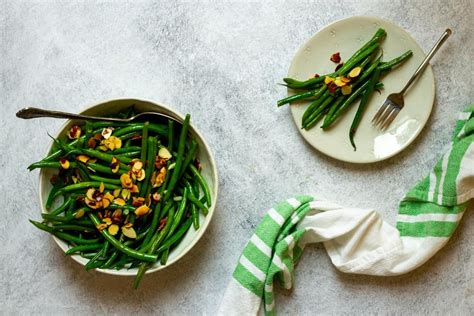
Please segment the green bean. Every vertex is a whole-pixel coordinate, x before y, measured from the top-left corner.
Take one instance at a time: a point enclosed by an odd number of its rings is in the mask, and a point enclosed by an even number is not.
[[[57,169],[61,168],[60,163],[61,162],[53,161],[40,161],[35,163],[34,163],[29,166],[28,165],[28,170],[31,171],[38,168],[52,168]],[[74,168],[78,166],[77,165],[76,162],[71,161],[70,164],[70,168]]]
[[[208,210],[191,192],[188,197],[188,199],[202,211],[204,215],[206,215],[208,214]]]
[[[194,161],[195,155],[197,150],[197,146],[198,146],[197,142],[193,139],[192,141],[191,139],[191,144],[187,154],[184,160],[183,165],[180,172],[180,178],[184,174],[191,162]]]
[[[321,104],[329,97],[331,93],[327,90],[327,86],[325,85],[326,88],[324,88],[324,94],[319,98],[311,103],[308,107],[303,114],[302,121],[302,125],[304,125],[304,123],[313,112],[320,107]]]
[[[409,50],[408,51],[398,57],[391,60],[390,61],[381,63],[379,67],[381,71],[385,71],[390,70],[399,64],[404,62],[408,59],[413,55],[413,51]]]
[[[91,188],[99,188],[102,182],[96,181],[91,181],[89,182],[81,182],[76,184],[72,184],[62,188],[56,192],[55,196],[68,192],[85,189]],[[112,184],[108,183],[104,183],[104,188],[110,190],[119,189],[122,187]]]
[[[163,251],[168,248],[172,245],[184,235],[189,229],[192,223],[192,218],[190,218],[186,220],[186,221],[175,234],[174,234],[159,247],[157,251],[158,253]]]
[[[172,224],[170,228],[166,238],[167,238],[172,235],[175,230],[178,226],[181,221],[182,218],[186,209],[188,196],[189,193],[189,197],[193,194],[189,191],[187,187],[185,187],[184,190],[183,195],[181,200],[177,211]]]
[[[135,123],[123,128],[122,128],[118,130],[114,133],[114,136],[119,137],[123,135],[127,134],[131,132],[141,131],[144,127],[144,123]],[[167,128],[162,125],[150,123],[148,127],[148,130],[154,132],[163,136],[167,136]]]
[[[95,230],[94,228],[90,227],[83,226],[79,225],[69,224],[58,224],[51,227],[55,230],[59,230],[63,231],[68,230],[75,231],[90,232],[94,232]]]
[[[292,102],[300,100],[309,98],[313,98],[318,99],[324,93],[326,85],[322,85],[320,88],[305,92],[297,94],[292,95],[277,101],[277,106],[281,106],[285,104],[292,103]]]
[[[129,152],[117,155],[116,158],[120,161],[124,159],[122,158],[130,158],[134,159],[135,158],[139,158],[141,153],[140,151],[131,151],[133,152]]]
[[[137,132],[133,131],[135,132],[129,132],[131,133],[124,134],[118,137],[119,138],[123,141],[131,141],[132,138],[137,137],[139,136],[141,139],[141,135]],[[141,147],[137,146],[136,147],[137,147],[141,149]],[[130,147],[134,147],[136,146],[128,146]]]
[[[172,120],[168,120],[168,150],[171,152],[173,152],[174,133],[174,121]]]
[[[111,151],[110,153],[114,155],[119,155],[132,152],[141,151],[141,147],[139,146],[129,146],[131,147],[124,148],[124,147]]]
[[[302,128],[306,129],[307,130],[314,126],[317,122],[322,116],[324,112],[328,107],[331,102],[333,101],[334,97],[333,95],[329,95],[324,101],[319,108],[314,111],[306,120],[303,124]]]
[[[103,243],[95,243],[97,244],[83,245],[75,246],[68,249],[65,253],[66,255],[70,255],[75,253],[78,252],[83,252],[93,250],[97,250],[103,247]]]
[[[121,168],[118,173],[114,173],[111,168],[111,167],[104,166],[98,163],[91,163],[89,162],[85,165],[87,165],[87,169],[88,168],[95,172],[99,172],[108,174],[113,175],[120,176],[120,174],[125,173],[128,171],[128,170]]]
[[[107,154],[96,150],[88,149],[82,149],[81,152],[86,155],[102,160],[106,162],[111,163],[112,159],[114,155]],[[133,159],[126,157],[122,157],[119,162],[125,163],[129,163]],[[127,166],[122,164],[121,167],[125,168],[126,170]]]
[[[150,254],[155,253],[157,248],[161,243],[167,234],[173,221],[172,220],[174,216],[174,206],[170,210],[166,224],[162,230],[157,234],[153,238],[148,245],[146,245],[143,251],[147,251]],[[137,273],[133,284],[134,288],[138,288],[141,280],[146,270],[147,266],[145,263],[142,263],[139,268]]]
[[[66,199],[65,200],[59,207],[49,213],[52,215],[58,215],[65,211],[69,206],[72,202],[74,200],[70,197]]]
[[[114,252],[112,254],[104,263],[100,268],[102,269],[106,269],[110,267],[115,260],[119,254],[120,252],[118,250],[114,250]]]
[[[347,97],[345,96],[339,96],[336,100],[331,106],[329,110],[327,115],[326,115],[322,126],[321,127],[321,128],[325,128],[326,125],[329,124],[330,120],[334,114],[340,107],[341,105]]]
[[[165,195],[164,199],[165,201],[170,197],[177,182],[179,176],[184,153],[186,140],[187,136],[187,132],[189,127],[190,116],[191,115],[187,114],[182,125],[182,127],[179,140],[178,151],[175,162],[175,166],[173,170],[172,175],[168,184]]]
[[[65,233],[56,231],[51,227],[42,223],[31,220],[30,221],[31,223],[38,228],[44,231],[52,234],[65,241],[72,242],[78,244],[93,244],[97,243],[100,239],[85,239],[78,237]]]
[[[85,266],[86,271],[96,268],[96,263],[100,257],[104,255],[106,251],[106,248],[108,244],[108,242],[105,242],[103,245],[102,249],[93,256]],[[102,265],[103,263],[99,264]]]
[[[147,147],[148,149],[147,154],[144,161],[146,161],[145,178],[143,181],[143,184],[140,190],[139,195],[143,197],[147,197],[150,190],[152,184],[150,182],[151,176],[154,170],[155,164],[155,159],[157,152],[157,138],[155,137],[149,137],[147,141]]]
[[[199,214],[197,208],[195,204],[191,204],[190,207],[193,220],[193,226],[195,230],[198,230],[200,226]]]
[[[107,178],[99,176],[94,175],[90,175],[91,180],[92,180],[95,182],[103,182],[104,184],[109,183],[107,184],[121,185],[121,183],[120,179],[115,179]]]
[[[160,263],[162,265],[166,265],[167,259],[168,261],[169,251],[171,249],[167,248],[168,249],[164,250],[161,256]]]
[[[147,154],[148,136],[148,131],[149,123],[148,121],[144,123],[142,131],[141,148],[141,154],[140,158],[142,162],[145,162]]]
[[[203,190],[204,196],[206,200],[206,204],[209,206],[211,206],[211,202],[212,203],[210,191],[206,181],[203,177],[199,172],[195,166],[191,164],[190,167],[190,169],[192,173],[196,178],[200,185],[202,190]]]
[[[362,99],[360,103],[353,121],[350,128],[349,134],[349,138],[355,152],[356,146],[354,140],[354,136],[362,118],[362,116],[368,103],[370,96],[372,93],[379,78],[380,73],[380,69],[377,68],[369,81],[369,84],[363,94]]]
[[[60,184],[61,178],[52,188],[49,194],[48,195],[47,200],[45,205],[46,209],[49,209],[52,205],[55,200],[56,196],[56,194],[61,188],[61,184],[62,186],[61,182]]]
[[[137,259],[142,261],[151,262],[157,262],[157,255],[150,254],[146,254],[135,250],[126,246],[122,243],[113,237],[106,229],[101,231],[102,236],[114,246],[118,250],[129,256]],[[88,215],[91,220],[95,225],[99,225],[100,221],[96,215],[90,212]]]

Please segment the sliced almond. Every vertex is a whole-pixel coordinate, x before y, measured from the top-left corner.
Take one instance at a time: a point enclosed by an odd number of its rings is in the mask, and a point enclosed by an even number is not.
[[[130,199],[131,193],[129,189],[122,189],[121,193],[121,197],[126,201]]]
[[[346,83],[342,81],[340,77],[336,78],[334,82],[336,85],[336,86],[341,87],[346,85]]]
[[[355,78],[359,76],[361,72],[362,68],[360,67],[356,67],[354,68],[350,71],[349,76],[351,78]]]
[[[153,183],[153,187],[160,187],[164,182],[166,178],[167,169],[164,167],[162,167],[159,172],[156,176],[156,177]]]
[[[123,199],[119,198],[117,198],[113,200],[113,203],[120,206],[124,206],[126,203]]]
[[[134,224],[129,222],[125,224],[124,227],[129,228],[133,226],[133,225]]]
[[[77,160],[83,163],[87,163],[90,159],[90,157],[81,154],[81,155],[76,156],[76,160]]]
[[[113,192],[113,196],[116,197],[118,197],[120,195],[121,191],[121,189],[115,189]]]
[[[70,165],[70,163],[67,159],[61,158],[59,162],[60,162],[60,164],[61,168],[65,169],[69,169]]]
[[[131,193],[138,193],[139,191],[138,186],[134,184],[130,190]]]
[[[78,210],[74,215],[75,218],[78,219],[82,218],[85,214],[85,210],[82,208]]]
[[[113,213],[111,217],[112,221],[115,223],[120,223],[122,216],[122,209],[116,209]]]
[[[107,139],[112,135],[113,129],[112,127],[107,127],[102,130],[101,134],[104,139]]]
[[[133,185],[132,179],[128,173],[123,173],[120,178],[122,186],[122,187],[127,188],[131,188]]]
[[[136,172],[142,169],[143,167],[143,162],[139,160],[137,161],[135,161],[132,167],[132,171]]]
[[[119,227],[118,225],[114,224],[110,225],[108,228],[108,232],[112,235],[116,235],[118,233]]]
[[[340,77],[340,78],[342,82],[347,83],[349,83],[351,81],[350,78],[343,76]]]
[[[142,205],[135,210],[135,215],[139,217],[143,216],[149,213],[150,209],[147,205]]]
[[[104,199],[110,200],[109,201],[109,202],[113,201],[115,197],[109,192],[106,192],[104,195]]]
[[[145,202],[145,198],[143,197],[132,197],[132,205],[136,207],[138,207],[144,204]]]
[[[159,149],[158,156],[161,158],[166,159],[166,160],[171,158],[172,156],[168,149],[166,147],[162,147]]]
[[[352,87],[349,85],[345,85],[347,86],[343,86],[341,89],[341,91],[343,95],[347,95],[351,94],[352,90]]]
[[[91,200],[95,200],[94,198],[94,194],[96,190],[93,188],[89,188],[86,192],[86,197]]]
[[[104,192],[105,188],[105,186],[103,182],[101,182],[99,188],[99,190],[102,194]]]
[[[107,228],[107,224],[103,223],[99,224],[95,227],[100,231],[102,231]]]
[[[101,220],[108,226],[110,226],[112,224],[112,220],[110,218],[106,217]]]
[[[334,81],[334,78],[327,76],[325,76],[324,81],[325,84],[328,84]]]
[[[116,157],[112,157],[112,159],[110,165],[111,169],[113,173],[117,173],[118,172],[120,168],[120,164],[118,159]]]
[[[141,181],[145,179],[145,169],[144,171],[143,169],[139,171],[136,176],[138,181]]]
[[[103,208],[107,208],[110,204],[111,201],[108,199],[104,198],[102,201],[102,206]]]
[[[136,239],[137,236],[135,231],[133,227],[125,227],[125,226],[121,228],[123,234],[127,237],[131,239]]]
[[[155,192],[152,196],[152,197],[155,202],[159,202],[161,199],[161,195],[157,192]]]
[[[78,139],[81,135],[81,128],[77,125],[72,125],[70,129],[68,134],[68,138],[71,139]]]

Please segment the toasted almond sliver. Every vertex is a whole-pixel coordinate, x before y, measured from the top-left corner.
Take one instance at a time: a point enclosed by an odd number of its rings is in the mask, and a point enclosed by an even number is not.
[[[68,169],[70,166],[70,162],[68,160],[64,159],[60,159],[60,164],[61,168],[66,169]]]
[[[124,227],[129,228],[133,226],[133,225],[134,224],[129,222],[125,224]]]
[[[116,235],[118,233],[119,227],[118,225],[114,224],[110,225],[108,228],[108,232],[112,235]]]
[[[139,191],[138,186],[134,184],[130,190],[131,193],[138,193]]]
[[[104,139],[107,139],[112,135],[113,129],[112,127],[107,127],[102,130],[101,134]]]
[[[100,224],[95,227],[100,231],[102,231],[107,228],[107,224],[103,223]]]
[[[113,192],[113,196],[116,197],[118,197],[120,195],[121,191],[121,189],[115,189]]]
[[[77,160],[83,163],[87,163],[90,159],[90,157],[81,154],[81,155],[76,156],[76,160]]]
[[[94,196],[93,198],[95,191],[95,189],[93,188],[89,188],[86,192],[86,197],[91,200],[94,200]]]
[[[351,86],[349,85],[345,85],[347,86],[343,86],[341,89],[341,91],[343,95],[347,95],[351,94],[352,90]]]
[[[110,201],[113,201],[114,200],[114,196],[109,192],[107,192],[104,194],[104,198]]]
[[[105,198],[103,199],[102,200],[102,206],[103,208],[107,208],[110,204],[110,200]]]
[[[127,188],[131,188],[133,185],[132,179],[131,179],[129,174],[127,173],[123,173],[120,178],[122,186],[122,187]]]
[[[74,215],[75,218],[78,219],[82,218],[85,214],[85,210],[82,208],[78,210]]]
[[[119,222],[121,221],[122,213],[122,209],[116,209],[113,213],[111,217],[113,222]]]
[[[340,78],[342,82],[347,83],[351,82],[350,81],[350,78],[343,76],[340,77]]]
[[[129,189],[122,189],[121,194],[122,198],[126,201],[130,199],[131,193]]]
[[[106,217],[101,220],[108,226],[110,226],[112,224],[112,220],[110,218]]]
[[[125,200],[124,200],[120,198],[117,198],[113,200],[113,203],[120,206],[124,206],[126,204]]]
[[[147,205],[142,205],[135,210],[135,215],[137,215],[139,217],[143,216],[149,213],[150,209]]]
[[[132,171],[136,172],[142,169],[143,167],[143,162],[139,160],[135,162],[134,163],[132,169]]]
[[[344,82],[340,79],[340,78],[338,78],[333,82],[339,87],[341,87],[347,84]]]
[[[99,188],[99,190],[102,194],[104,192],[105,186],[103,182],[101,182]]]
[[[350,71],[349,76],[350,78],[354,78],[359,76],[362,69],[361,67],[356,67],[354,68]]]
[[[127,237],[131,239],[136,239],[137,236],[135,231],[133,227],[125,227],[125,226],[121,228],[123,234]]]
[[[158,156],[161,158],[166,159],[170,159],[172,156],[168,149],[166,147],[162,147],[159,149]]]
[[[145,178],[145,174],[146,174],[144,169],[140,170],[137,176],[137,180],[140,181],[144,180]]]
[[[327,76],[325,76],[324,81],[325,84],[328,84],[334,81],[334,78]]]
[[[152,197],[155,202],[159,202],[161,199],[161,195],[157,192],[155,192],[152,196]]]

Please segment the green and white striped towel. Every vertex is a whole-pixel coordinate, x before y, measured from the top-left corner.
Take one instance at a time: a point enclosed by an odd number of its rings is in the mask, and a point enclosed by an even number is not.
[[[400,204],[396,228],[385,222],[377,212],[369,209],[345,208],[333,203],[316,199],[310,196],[300,196],[286,200],[271,208],[263,218],[243,251],[224,296],[219,313],[223,315],[246,315],[258,313],[263,300],[263,309],[268,316],[275,312],[275,303],[273,291],[273,280],[276,275],[281,286],[287,289],[292,287],[294,276],[294,267],[307,243],[323,242],[333,264],[342,272],[371,275],[388,276],[397,275],[409,272],[423,264],[448,242],[462,217],[468,201],[474,197],[474,105],[460,115],[456,125],[452,143],[448,151],[438,162],[431,173],[408,192]]]

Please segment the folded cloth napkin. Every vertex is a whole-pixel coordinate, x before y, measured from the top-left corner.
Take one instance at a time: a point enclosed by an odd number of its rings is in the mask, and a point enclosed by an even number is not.
[[[431,173],[408,192],[400,204],[396,228],[385,222],[376,211],[369,209],[349,208],[308,196],[300,196],[286,200],[271,208],[261,221],[243,251],[221,303],[219,315],[242,315],[257,314],[263,301],[263,308],[266,314],[271,316],[275,311],[275,303],[273,291],[273,282],[275,274],[282,288],[291,289],[294,277],[294,267],[307,243],[323,242],[333,264],[342,272],[371,275],[390,276],[406,273],[422,265],[447,243],[462,217],[468,201],[474,197],[474,105],[460,115],[456,125],[452,143],[448,151],[438,162]]]

